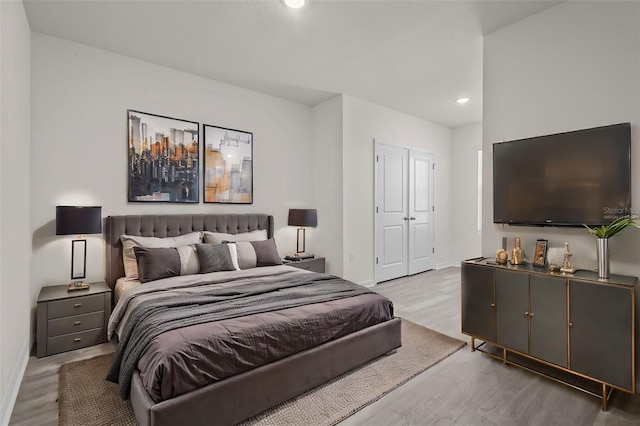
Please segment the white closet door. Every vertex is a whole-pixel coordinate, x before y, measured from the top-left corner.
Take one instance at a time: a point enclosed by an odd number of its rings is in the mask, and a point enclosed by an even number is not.
[[[408,214],[408,153],[406,149],[376,143],[376,253],[375,276],[377,282],[393,279],[407,274],[408,260],[408,229],[409,225]]]
[[[376,141],[375,148],[376,155],[375,162],[376,179],[375,186],[375,281],[379,282],[425,271],[434,268],[433,189],[434,156],[426,151],[418,149],[409,149],[383,144]]]
[[[433,172],[434,168],[433,155],[423,150],[415,149],[409,149],[409,156],[409,226],[408,230],[409,242],[408,274],[411,275],[431,269],[435,266],[433,240],[434,236],[433,221],[434,210],[433,197]]]

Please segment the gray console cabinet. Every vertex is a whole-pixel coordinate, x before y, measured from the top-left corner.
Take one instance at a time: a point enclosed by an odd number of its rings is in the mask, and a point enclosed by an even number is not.
[[[571,347],[571,366],[572,370],[624,389],[632,390],[634,383],[632,372],[633,338],[632,293],[631,289],[617,286],[605,286],[595,283],[574,280],[570,280],[570,325]]]
[[[529,307],[529,275],[507,271],[495,270],[496,284],[496,314],[497,334],[496,343],[503,345],[517,351],[524,353],[529,353],[529,338],[528,327],[529,319],[528,315]]]
[[[476,346],[475,338],[501,350],[501,356],[494,351],[483,351],[507,363],[522,366],[507,355],[512,352],[530,359],[591,380],[601,385],[601,391],[594,395],[601,397],[605,411],[610,388],[614,388],[635,394],[635,296],[637,277],[614,276],[603,281],[592,271],[577,271],[574,275],[550,274],[543,268],[536,268],[530,265],[506,266],[496,265],[486,260],[463,262],[461,266],[461,298],[462,332],[472,337],[471,347],[474,351],[483,345]]]
[[[567,281],[563,278],[550,277],[535,275],[529,275],[530,283],[530,307],[529,311],[531,340],[529,355],[562,367],[568,367],[568,344],[567,321]]]
[[[480,268],[466,264],[462,264],[461,272],[462,274],[462,330],[468,334],[473,335],[485,340],[491,341],[495,341],[495,310],[494,271],[489,268]]]

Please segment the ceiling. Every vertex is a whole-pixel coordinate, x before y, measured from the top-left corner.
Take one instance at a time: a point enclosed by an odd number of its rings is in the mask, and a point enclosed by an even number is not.
[[[266,93],[312,106],[341,93],[451,127],[480,122],[482,118],[482,36],[559,3],[555,1],[370,1],[362,0],[342,1],[310,0],[304,9],[287,9],[277,0],[247,1],[243,0],[205,1],[23,0],[31,30],[77,42],[200,76]],[[471,101],[464,105],[456,104],[455,99],[462,96],[470,97]]]

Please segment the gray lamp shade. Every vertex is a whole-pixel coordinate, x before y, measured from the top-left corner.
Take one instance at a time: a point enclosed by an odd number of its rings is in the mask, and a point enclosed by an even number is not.
[[[289,209],[288,222],[288,226],[296,226],[317,227],[317,209]]]
[[[56,206],[56,235],[87,234],[98,234],[102,232],[102,227],[101,206],[96,206],[87,207],[85,206]]]

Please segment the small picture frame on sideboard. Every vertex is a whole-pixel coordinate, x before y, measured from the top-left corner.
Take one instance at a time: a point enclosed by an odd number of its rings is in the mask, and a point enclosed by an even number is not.
[[[533,266],[544,267],[546,264],[546,255],[548,244],[548,240],[542,239],[537,239],[535,246],[534,255],[532,263]]]

